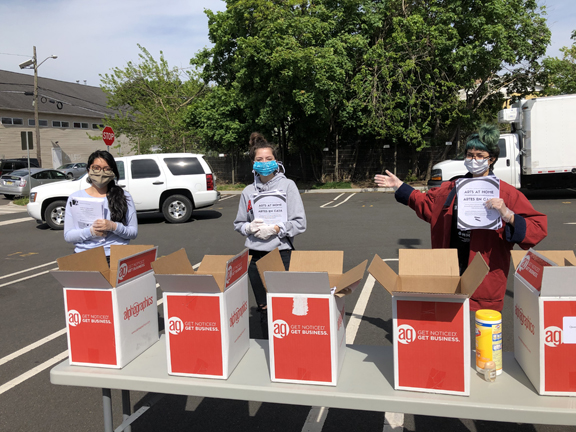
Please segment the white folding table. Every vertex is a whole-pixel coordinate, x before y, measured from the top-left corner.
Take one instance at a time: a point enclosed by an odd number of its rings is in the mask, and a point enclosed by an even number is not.
[[[495,421],[545,424],[576,425],[576,397],[539,396],[510,351],[503,355],[503,372],[494,383],[487,383],[479,377],[471,364],[471,393],[468,397],[393,390],[393,347],[349,345],[337,387],[278,383],[270,382],[268,360],[268,342],[263,340],[251,340],[249,350],[228,380],[207,379],[171,376],[167,374],[167,365],[165,341],[163,335],[158,342],[122,369],[116,369],[70,366],[66,360],[53,368],[49,374],[52,384],[103,388],[105,432],[113,431],[110,389],[123,389],[123,402],[124,422],[116,430],[129,430],[131,422],[143,413],[136,412],[131,418],[129,391],[135,391],[288,404],[331,407],[345,409],[398,412],[419,415],[476,419]]]

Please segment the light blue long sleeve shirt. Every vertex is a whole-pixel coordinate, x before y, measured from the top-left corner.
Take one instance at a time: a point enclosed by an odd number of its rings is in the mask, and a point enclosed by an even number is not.
[[[121,222],[116,222],[117,226],[116,230],[108,232],[106,236],[102,237],[92,235],[89,227],[79,229],[76,221],[72,212],[66,212],[64,224],[64,238],[66,242],[74,244],[76,253],[103,246],[105,251],[106,256],[110,256],[110,245],[127,245],[131,239],[136,238],[138,233],[138,226],[135,206],[131,195],[126,191],[124,191],[127,201],[128,208],[125,220]],[[70,199],[75,198],[93,198],[84,190],[80,190],[73,193],[69,196],[66,208],[70,208]],[[108,201],[106,197],[102,198],[104,211],[104,218],[110,220],[110,211],[108,205]]]

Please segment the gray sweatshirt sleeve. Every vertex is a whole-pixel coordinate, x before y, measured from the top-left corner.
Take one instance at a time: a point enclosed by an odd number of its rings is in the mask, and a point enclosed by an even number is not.
[[[241,195],[237,215],[234,221],[234,229],[238,232],[244,236],[247,236],[245,229],[249,224],[252,220],[247,210],[248,200],[248,194],[245,189]]]
[[[287,222],[284,223],[278,236],[279,238],[290,237],[294,237],[297,235],[305,232],[307,223],[303,203],[299,192],[296,185],[293,181],[289,181],[287,191]]]

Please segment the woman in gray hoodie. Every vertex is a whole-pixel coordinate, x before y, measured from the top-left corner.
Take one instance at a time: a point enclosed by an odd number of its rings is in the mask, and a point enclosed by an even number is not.
[[[287,178],[279,170],[276,147],[267,141],[261,134],[255,132],[250,135],[250,157],[253,162],[254,183],[244,189],[241,196],[237,215],[234,224],[235,230],[246,237],[245,246],[249,248],[249,252],[252,257],[248,271],[249,277],[260,315],[263,338],[268,339],[266,291],[257,269],[256,262],[272,250],[279,248],[285,268],[289,268],[291,252],[294,249],[292,239],[306,230],[306,216],[300,194],[295,183]],[[267,193],[275,195],[281,201],[285,200],[285,204],[282,221],[277,221],[273,224],[267,224],[263,219],[255,218],[253,205],[255,200],[262,199]]]

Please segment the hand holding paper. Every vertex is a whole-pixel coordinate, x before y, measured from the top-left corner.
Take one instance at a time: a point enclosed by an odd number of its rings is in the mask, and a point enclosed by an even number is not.
[[[498,211],[502,219],[507,223],[513,222],[513,218],[514,214],[511,210],[507,208],[502,198],[493,198],[486,201],[485,205],[488,210],[492,208]]]
[[[265,225],[262,219],[254,219],[246,228],[246,234],[249,235],[254,235],[260,230],[261,226]]]
[[[277,235],[276,226],[274,225],[262,225],[257,233],[253,234],[256,235],[254,236],[262,240],[266,240],[272,236]]]
[[[99,232],[105,233],[109,231],[113,231],[117,228],[117,224],[115,222],[105,219],[98,219],[93,223],[92,228],[94,231]]]

